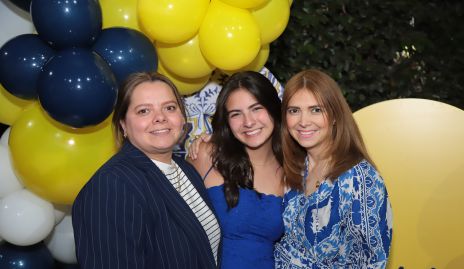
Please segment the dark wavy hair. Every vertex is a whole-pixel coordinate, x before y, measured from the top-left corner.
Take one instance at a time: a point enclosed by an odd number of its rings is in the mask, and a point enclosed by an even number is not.
[[[283,165],[283,157],[281,141],[281,103],[276,90],[270,81],[263,75],[257,72],[251,71],[242,71],[234,74],[226,81],[218,96],[216,103],[216,111],[213,117],[212,122],[213,133],[211,140],[213,145],[212,152],[212,161],[213,165],[224,178],[224,194],[229,208],[233,208],[237,205],[239,197],[239,188],[253,189],[253,183],[254,173],[251,162],[243,144],[234,136],[228,122],[228,112],[226,107],[226,103],[230,95],[238,89],[244,89],[254,96],[259,103],[265,108],[273,120],[274,126],[272,134],[272,150],[279,164]]]

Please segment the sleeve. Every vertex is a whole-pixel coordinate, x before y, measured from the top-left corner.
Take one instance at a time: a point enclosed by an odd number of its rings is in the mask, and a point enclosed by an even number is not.
[[[121,182],[116,174],[108,173],[97,173],[80,193],[73,206],[72,215],[77,257],[80,268],[85,269],[127,268],[134,269],[145,268],[144,253],[144,244],[146,236],[142,208],[135,198],[133,191]]]
[[[363,250],[359,253],[358,262],[363,263],[363,267],[372,268],[385,268],[387,263],[392,236],[392,213],[387,191],[383,180],[377,171],[369,164],[365,162],[366,166],[362,163],[356,169],[353,186],[354,194],[352,208],[352,219],[355,230],[355,238],[359,239],[358,246]]]

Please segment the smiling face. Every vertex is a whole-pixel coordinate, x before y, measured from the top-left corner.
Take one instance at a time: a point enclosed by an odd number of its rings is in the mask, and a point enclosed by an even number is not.
[[[125,118],[120,123],[129,141],[136,147],[146,154],[149,158],[168,163],[170,162],[173,148],[178,142],[183,133],[183,128],[185,121],[181,110],[172,89],[165,83],[161,81],[145,82],[138,85],[133,91]]]
[[[310,154],[320,154],[323,145],[328,141],[329,135],[329,126],[326,114],[325,114],[324,109],[318,102],[313,93],[312,93],[305,89],[299,89],[290,99],[285,114],[288,131],[293,138]]]
[[[234,136],[249,149],[256,149],[267,143],[270,143],[274,125],[273,120],[264,106],[260,104],[254,96],[245,89],[238,89],[231,93],[227,100],[226,105],[228,123]]]

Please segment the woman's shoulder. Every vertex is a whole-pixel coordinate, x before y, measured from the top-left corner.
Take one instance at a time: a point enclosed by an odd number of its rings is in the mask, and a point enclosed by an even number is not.
[[[341,174],[340,177],[341,178],[351,177],[359,175],[361,173],[370,172],[368,173],[373,173],[373,172],[377,173],[377,171],[375,167],[370,162],[365,159],[362,159],[350,168]]]
[[[213,146],[211,142],[204,142],[199,145],[197,157],[198,158],[194,159],[188,158],[187,160],[198,172],[203,179],[207,174],[212,164],[211,153],[212,155]]]
[[[364,159],[363,159],[355,166],[356,168],[357,173],[361,175],[359,176],[364,179],[369,178],[373,180],[380,181],[384,182],[383,181],[383,180],[375,166],[368,161]]]
[[[198,151],[198,158],[200,161],[207,162],[211,162],[211,158],[214,148],[214,144],[211,142],[201,142],[203,143],[199,144]]]
[[[367,160],[363,159],[356,164],[345,172],[340,175],[338,179],[340,186],[358,186],[362,184],[366,184],[370,186],[375,185],[384,185],[384,181],[374,165]]]
[[[96,174],[101,175],[103,175],[124,176],[128,171],[137,170],[136,167],[135,163],[126,155],[121,153],[122,152],[119,152],[114,155],[106,162],[96,171]]]
[[[208,188],[220,186],[224,184],[224,180],[223,178],[217,170],[212,167],[210,168],[210,172],[203,178],[206,188]]]
[[[106,191],[110,187],[116,191],[121,190],[129,191],[132,190],[138,192],[140,188],[136,186],[138,179],[145,177],[143,171],[137,168],[135,164],[125,155],[117,153],[106,162],[91,176],[82,189],[81,192],[94,191]]]

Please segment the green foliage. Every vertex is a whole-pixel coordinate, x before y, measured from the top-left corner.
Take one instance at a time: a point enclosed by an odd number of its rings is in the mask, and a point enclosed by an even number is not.
[[[280,81],[285,83],[292,75],[306,68],[314,67],[325,70],[340,84],[351,107],[355,110],[380,101],[399,98],[424,98],[444,102],[464,109],[464,3],[457,1],[383,0],[385,1],[355,0],[294,0],[291,10],[290,21],[284,33],[271,44],[270,56],[266,65]]]

